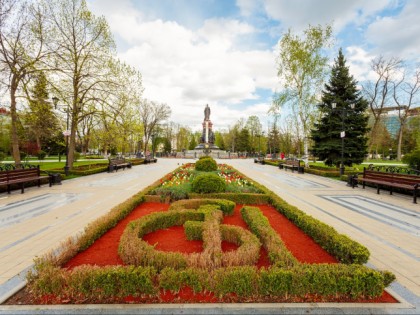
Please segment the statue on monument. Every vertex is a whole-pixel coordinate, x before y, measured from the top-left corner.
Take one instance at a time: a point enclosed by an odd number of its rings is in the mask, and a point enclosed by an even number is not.
[[[204,113],[205,119],[204,117],[205,122],[207,120],[209,120],[210,114],[211,110],[210,112],[210,106],[209,108],[208,103],[205,108]]]
[[[215,139],[215,135],[212,129],[213,124],[212,123],[210,119],[210,115],[211,111],[209,106],[208,103],[205,107],[204,112],[204,120],[202,124],[203,128],[201,137],[200,138],[200,144],[194,149],[218,149],[218,148],[215,144],[214,146]]]

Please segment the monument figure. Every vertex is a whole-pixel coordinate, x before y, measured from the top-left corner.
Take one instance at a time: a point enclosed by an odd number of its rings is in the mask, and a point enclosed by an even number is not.
[[[210,115],[211,111],[209,105],[207,104],[204,110],[204,120],[202,124],[203,128],[201,137],[200,138],[200,144],[194,149],[218,149],[218,148],[214,143],[215,137],[212,128],[213,125],[210,119]]]
[[[207,105],[209,104],[207,104],[204,111],[205,119],[204,117],[205,122],[207,120],[209,120],[210,115],[211,111],[209,106]]]

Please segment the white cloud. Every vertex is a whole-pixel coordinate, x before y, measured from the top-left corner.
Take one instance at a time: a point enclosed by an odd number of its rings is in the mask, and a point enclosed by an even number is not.
[[[420,1],[409,1],[404,7],[400,14],[396,16],[388,16],[379,18],[369,26],[366,32],[366,37],[369,42],[377,47],[374,48],[376,52],[386,56],[396,56],[407,59],[413,59],[419,62],[420,46],[420,23],[418,23],[420,7]]]
[[[215,116],[219,121],[213,120],[216,128],[233,124],[243,111],[228,109],[229,105],[233,105],[249,99],[257,99],[256,90],[260,88],[274,90],[276,83],[275,57],[273,51],[241,51],[235,48],[235,43],[242,35],[254,32],[253,27],[245,23],[227,19],[212,19],[204,22],[203,27],[195,32],[187,29],[175,22],[158,20],[143,22],[137,19],[135,25],[130,25],[130,30],[123,31],[120,26],[117,31],[120,36],[130,42],[132,46],[126,51],[119,54],[120,58],[137,67],[142,72],[146,98],[168,104],[172,109],[172,120],[185,125],[200,126],[203,118],[201,112],[207,102],[211,107],[215,107],[213,113],[221,111],[220,116]],[[114,16],[114,20],[119,19]]]
[[[346,24],[350,23],[361,24],[370,16],[381,10],[390,4],[386,1],[378,0],[363,1],[365,0],[342,1],[332,0],[313,0],[309,1],[305,0],[283,1],[273,0],[263,0],[266,13],[270,17],[281,22],[284,28],[291,28],[298,31],[306,29],[309,24],[313,25],[331,23],[333,22],[335,31],[341,30]]]
[[[375,73],[371,69],[371,61],[376,57],[360,47],[356,46],[351,46],[346,48],[345,56],[346,56],[347,63],[349,67],[350,72],[359,83],[368,80],[374,80],[376,77]]]

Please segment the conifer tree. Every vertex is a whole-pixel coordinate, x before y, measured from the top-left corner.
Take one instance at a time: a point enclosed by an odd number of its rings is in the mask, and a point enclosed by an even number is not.
[[[368,117],[366,113],[368,105],[367,101],[363,98],[357,88],[357,82],[349,72],[342,50],[340,49],[339,53],[331,72],[329,83],[325,84],[322,94],[322,102],[319,106],[321,117],[315,125],[311,135],[314,142],[312,152],[318,159],[322,160],[328,165],[336,165],[337,167],[341,164],[343,155],[343,164],[349,166],[355,163],[361,163],[367,152],[367,145]],[[343,130],[345,133],[345,137],[341,138]],[[353,103],[354,108],[350,108]],[[335,109],[332,107],[335,103]]]

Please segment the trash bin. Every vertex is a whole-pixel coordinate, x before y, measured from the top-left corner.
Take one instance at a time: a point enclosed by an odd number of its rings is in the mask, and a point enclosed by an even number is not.
[[[63,184],[61,182],[61,174],[59,173],[53,173],[55,174],[50,174],[51,180],[51,185],[59,185]]]

